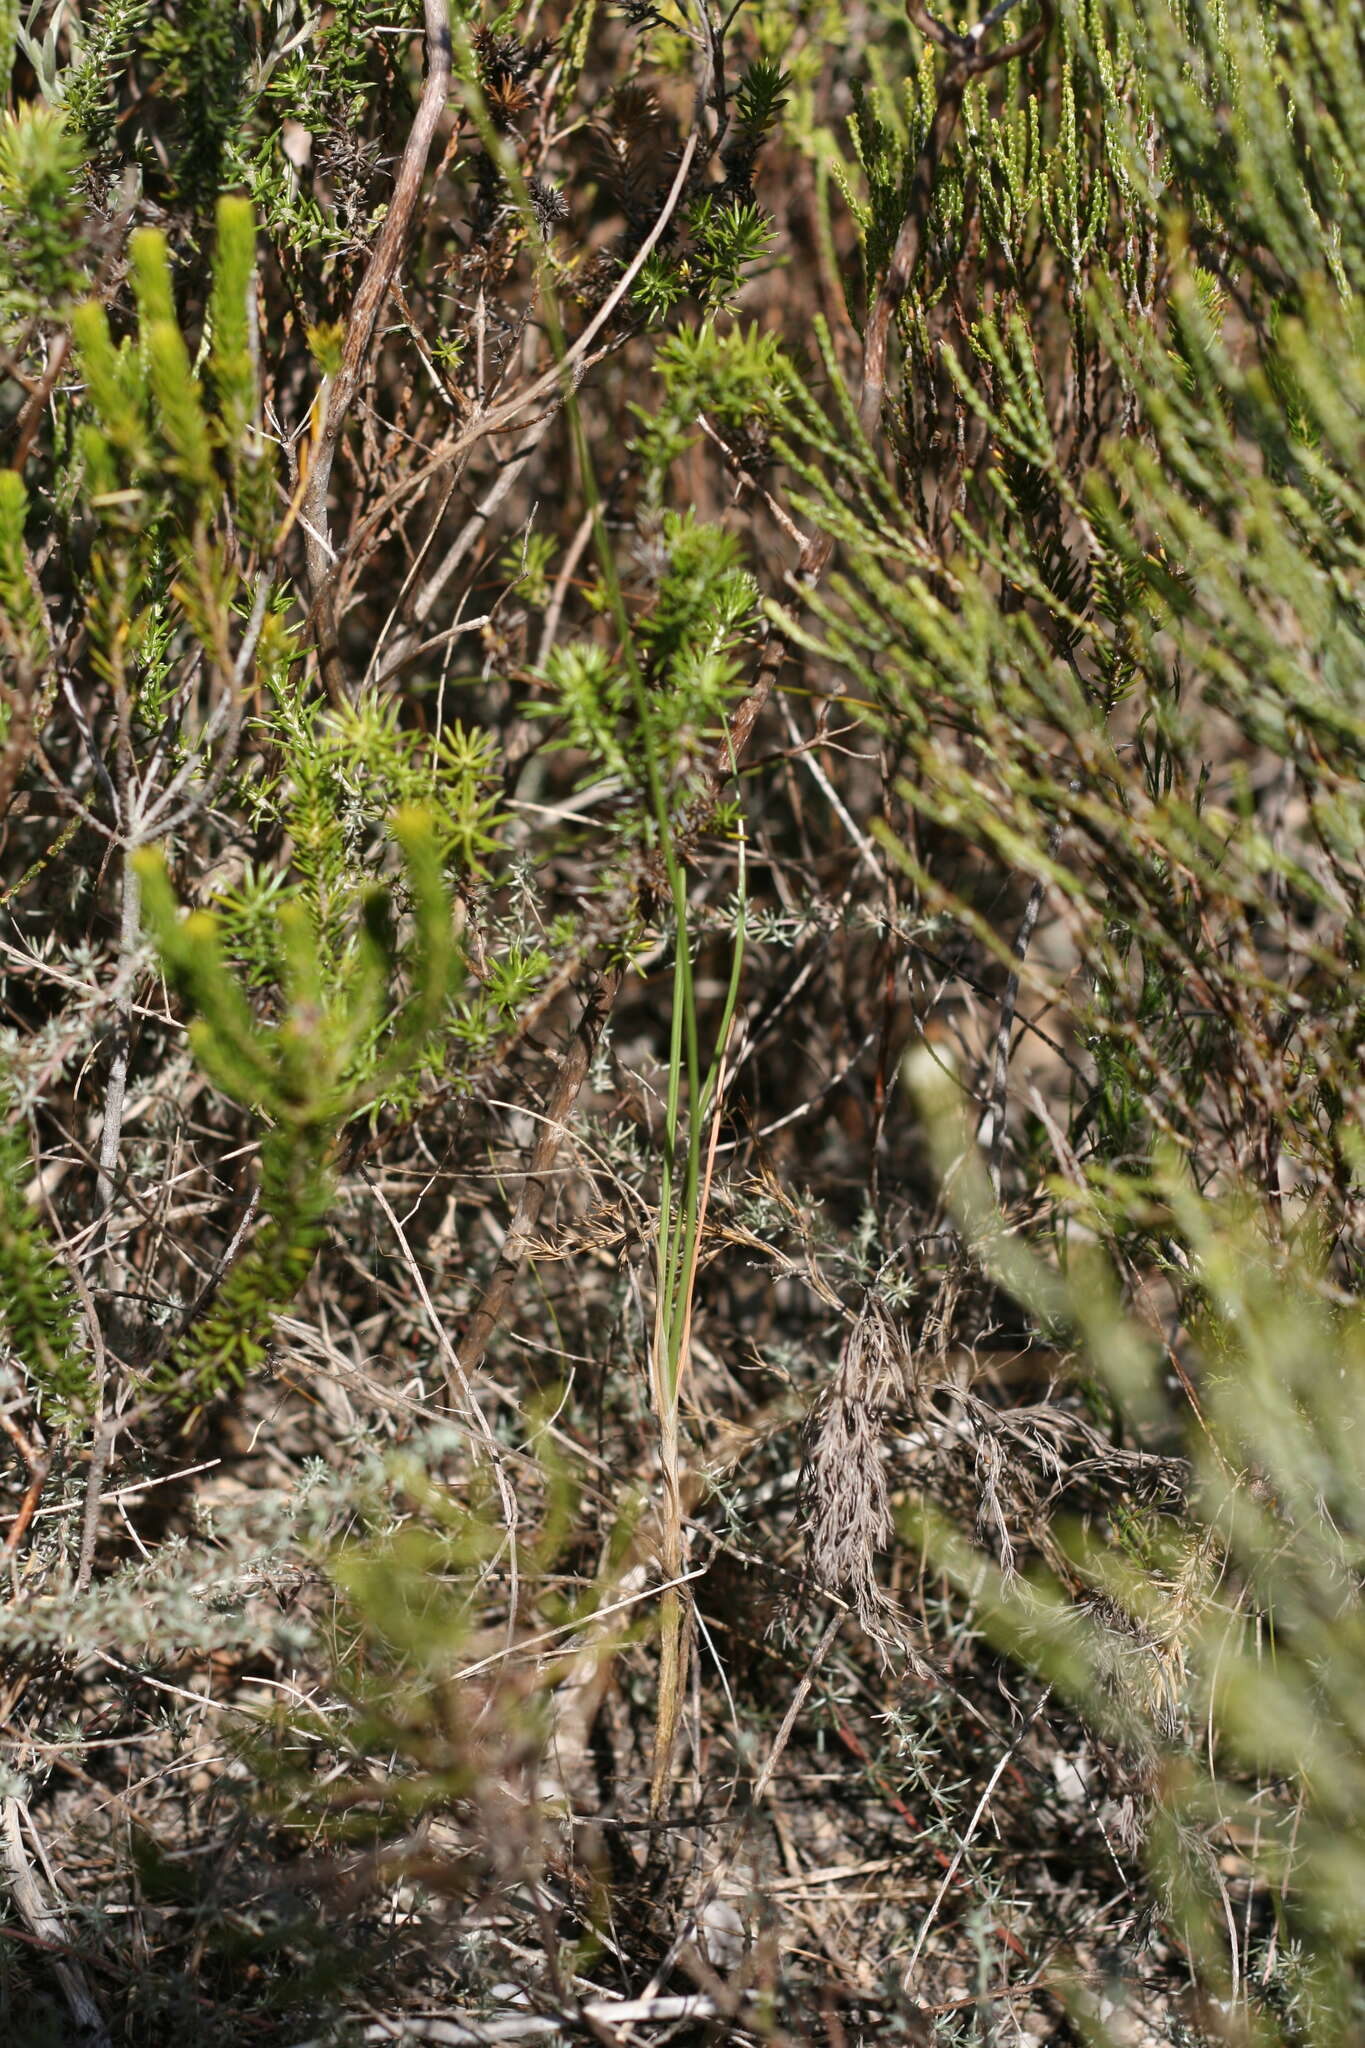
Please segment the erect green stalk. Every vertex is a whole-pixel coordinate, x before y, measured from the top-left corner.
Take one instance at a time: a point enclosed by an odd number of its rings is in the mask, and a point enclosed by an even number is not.
[[[679,1416],[702,1220],[702,1142],[738,1000],[743,951],[743,859],[740,868],[740,917],[724,1009],[712,1061],[703,1075],[695,985],[692,967],[686,869],[678,858],[671,811],[655,733],[655,711],[639,663],[579,411],[572,390],[564,398],[593,525],[594,542],[641,735],[653,832],[668,885],[674,930],[672,1010],[656,1245],[656,1305],[651,1350],[651,1393],[659,1435],[660,1478],[660,1561],[666,1586],[661,1599],[661,1653],[650,1808],[656,1819],[666,1810],[686,1676],[687,1655],[683,1602],[678,1586],[686,1568]],[[683,1116],[684,1083],[688,1115],[680,1170],[678,1135]]]
[[[674,933],[672,1008],[656,1243],[656,1305],[650,1357],[651,1393],[658,1428],[661,1484],[660,1559],[666,1588],[661,1599],[661,1657],[650,1809],[657,1819],[666,1806],[686,1675],[684,1608],[677,1585],[684,1573],[683,1478],[679,1415],[702,1219],[702,1142],[737,1004],[743,951],[743,858],[740,869],[740,918],[721,1026],[710,1066],[703,1075],[691,951],[686,869],[678,857],[668,788],[656,739],[657,710],[640,667],[582,419],[549,269],[540,278],[546,334],[561,370],[563,403],[580,469],[594,545],[641,738],[650,821],[670,900]],[[499,161],[530,225],[535,213],[519,167],[505,152],[478,94],[470,92],[466,104],[490,154]],[[684,1083],[687,1109],[686,1138],[680,1164],[678,1136],[684,1113]]]
[[[684,1234],[674,1283],[669,1292],[669,1365],[674,1388],[680,1387],[691,1318],[691,1302],[705,1202],[701,1173],[701,1144],[718,1090],[724,1058],[737,1007],[744,955],[746,871],[744,841],[741,832],[738,855],[737,922],[729,983],[716,1037],[712,1059],[704,1080],[697,1086],[700,1064],[696,1041],[696,1014],[689,963],[686,1002],[691,1029],[687,1171],[682,1208]]]

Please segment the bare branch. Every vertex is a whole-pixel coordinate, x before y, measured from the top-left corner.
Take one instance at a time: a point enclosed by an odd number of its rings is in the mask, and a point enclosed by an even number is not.
[[[312,456],[300,517],[308,537],[308,568],[314,592],[321,599],[319,660],[330,687],[340,687],[334,622],[325,599],[332,573],[327,502],[332,463],[361,380],[380,312],[389,293],[409,237],[431,144],[446,104],[453,64],[447,0],[425,0],[427,76],[419,107],[400,161],[387,214],[358,291],[347,329],[340,369],[326,388],[322,421]]]

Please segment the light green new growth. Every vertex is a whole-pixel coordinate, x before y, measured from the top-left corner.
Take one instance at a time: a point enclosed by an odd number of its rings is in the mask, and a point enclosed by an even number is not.
[[[37,671],[46,652],[46,627],[27,567],[26,537],[30,499],[22,477],[12,470],[0,471],[0,622],[0,651],[21,670]]]
[[[0,114],[0,232],[5,247],[0,269],[0,336],[27,335],[25,324],[40,316],[65,315],[70,300],[82,287],[83,210],[78,179],[82,160],[81,144],[59,108],[30,103]]]

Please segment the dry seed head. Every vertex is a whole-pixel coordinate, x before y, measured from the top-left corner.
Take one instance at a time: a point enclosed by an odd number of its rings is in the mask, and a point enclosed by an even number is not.
[[[884,1654],[904,1647],[895,1607],[876,1579],[874,1559],[892,1538],[893,1526],[881,1441],[882,1423],[890,1401],[903,1387],[908,1353],[904,1336],[883,1305],[870,1300],[847,1331],[834,1387],[812,1418],[801,1490],[810,1574],[821,1586],[849,1597],[861,1626]]]

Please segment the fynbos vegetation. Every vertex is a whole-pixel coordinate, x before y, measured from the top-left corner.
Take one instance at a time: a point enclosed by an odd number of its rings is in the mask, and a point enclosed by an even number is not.
[[[1365,34],[1346,0],[1004,0],[940,18],[916,0],[472,4],[474,0],[0,0],[0,2037],[17,2044],[728,2043],[824,2048],[879,2041],[1365,2048],[1365,196]]]

